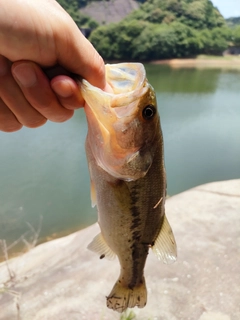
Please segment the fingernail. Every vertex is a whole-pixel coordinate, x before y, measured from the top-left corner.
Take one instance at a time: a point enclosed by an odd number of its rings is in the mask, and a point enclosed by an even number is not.
[[[60,80],[62,81],[55,81],[51,83],[51,86],[55,93],[59,96],[63,98],[67,98],[72,96],[73,94],[73,89],[71,85],[68,81]]]
[[[37,79],[36,74],[34,69],[30,64],[26,63],[22,63],[12,67],[12,72],[17,81],[23,86],[26,87],[30,87],[34,86],[37,82]]]

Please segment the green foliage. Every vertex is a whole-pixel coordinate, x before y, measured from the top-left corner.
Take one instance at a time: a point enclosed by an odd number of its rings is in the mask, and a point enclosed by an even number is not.
[[[220,27],[225,25],[225,20],[219,12],[213,5],[211,1],[207,0],[148,0],[142,5],[139,10],[135,11],[129,15],[127,19],[135,19],[142,20],[155,23],[172,23],[173,21],[177,21],[185,24],[193,28],[197,29],[210,28]]]
[[[133,39],[138,38],[144,28],[145,28],[146,24],[145,22],[140,22],[135,20],[129,21],[131,22],[125,21],[121,22],[118,24],[111,24],[107,26],[102,26],[93,31],[89,39],[96,48],[101,55],[106,59],[131,59],[134,52],[134,48]]]
[[[77,0],[77,3],[79,8],[83,7],[87,5],[89,1],[85,0]]]
[[[223,52],[228,46],[228,43],[231,38],[232,35],[230,30],[229,29],[225,27],[226,28],[215,28],[211,30],[205,29],[200,32],[201,49],[202,47],[201,53],[206,54],[218,55],[218,54]]]
[[[240,17],[232,17],[234,18],[230,18],[226,19],[226,21],[227,25],[231,28],[235,28],[233,27],[240,25]]]
[[[66,10],[73,19],[78,26],[79,27],[84,27],[94,29],[97,27],[98,27],[98,23],[94,20],[88,16],[83,14],[79,11],[79,7],[84,6],[90,1],[84,0],[57,0],[60,5]]]
[[[78,5],[78,8],[80,8],[84,7],[90,3],[93,2],[99,2],[103,0],[100,0],[76,0]],[[108,0],[104,0],[105,1],[110,1]],[[69,0],[65,0],[67,1]]]
[[[76,22],[78,26],[84,28],[82,27],[93,29],[97,28],[99,26],[98,22],[86,15],[80,12],[78,12],[79,17],[77,23],[75,19],[75,23]]]
[[[113,59],[122,60],[141,60],[141,61],[172,58],[180,58],[198,55],[199,54],[220,54],[228,47],[228,42],[231,38],[232,34],[228,28],[222,28],[218,27],[211,30],[207,29],[197,30],[185,24],[176,21],[168,25],[165,23],[159,24],[151,23],[146,21],[132,20],[100,27],[91,33],[90,40],[99,52],[104,58],[109,60]]]
[[[166,25],[160,25],[152,24],[148,23],[142,32],[139,37],[135,38],[133,41],[133,45],[135,49],[132,55],[132,59],[141,60],[146,60],[163,59],[173,57],[176,55],[176,48],[177,36],[174,32],[172,28],[170,28]]]
[[[120,22],[103,26],[97,27],[97,22],[79,12],[79,8],[95,0],[57,0],[70,14],[78,25],[82,27],[88,27],[95,29],[91,34],[89,39],[105,60],[149,60],[188,57],[200,54],[212,54],[219,55],[231,44],[240,45],[240,27],[232,30],[228,28],[225,21],[217,8],[215,8],[210,0],[139,0],[140,4],[139,9],[134,11]]]
[[[240,46],[240,25],[234,28],[232,33],[233,39],[233,44],[236,46]]]
[[[120,320],[134,320],[136,319],[136,315],[135,315],[134,311],[130,310],[130,312],[128,309],[120,315]]]
[[[174,22],[169,26],[165,24],[159,25],[150,24],[141,34],[138,38],[134,39],[133,44],[136,49],[132,57],[133,59],[146,60],[163,59],[177,57],[184,57],[196,54],[198,53],[199,46],[198,41],[196,38],[196,31],[189,27],[185,25],[178,22]]]
[[[57,1],[67,12],[72,11],[74,11],[74,9],[77,13],[78,8],[78,4],[77,0],[59,0]]]
[[[207,28],[212,29],[218,27],[225,26],[225,22],[224,18],[220,15],[219,11],[213,7],[212,2],[208,0],[198,0],[188,4],[185,3],[183,6],[183,13],[181,17],[180,16],[180,21],[194,28],[199,29]]]

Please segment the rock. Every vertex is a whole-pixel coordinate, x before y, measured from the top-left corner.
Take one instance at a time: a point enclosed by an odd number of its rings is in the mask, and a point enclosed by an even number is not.
[[[90,17],[96,21],[101,25],[105,25],[111,23],[115,23],[119,22],[123,19],[129,14],[133,11],[139,8],[139,4],[137,1],[133,0],[116,0],[106,1],[108,2],[104,1],[97,1],[91,2],[81,9],[81,13],[82,13]]]
[[[172,265],[162,265],[151,252],[146,263],[145,273],[148,290],[148,305],[143,309],[134,308],[133,310],[138,320],[240,320],[240,180],[232,180],[199,186],[168,199],[166,205],[166,212],[175,234],[178,246],[178,261]],[[38,246],[20,257],[9,260],[7,269],[6,263],[0,264],[0,284],[2,284],[2,295],[0,286],[0,320],[12,319],[33,320],[77,320],[111,320],[120,319],[120,314],[107,308],[105,298],[109,293],[118,276],[119,270],[118,261],[101,260],[93,253],[87,250],[86,246],[99,231],[98,225],[96,224],[86,229],[70,235]],[[13,275],[10,281],[8,267]]]

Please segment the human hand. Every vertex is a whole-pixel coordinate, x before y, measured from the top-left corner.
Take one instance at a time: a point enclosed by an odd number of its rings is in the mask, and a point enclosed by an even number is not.
[[[24,1],[12,0],[0,0],[0,126],[0,130],[8,132],[19,130],[23,125],[32,128],[43,125],[48,119],[57,122],[65,121],[71,117],[75,109],[83,105],[83,101],[77,83],[71,78],[65,75],[55,76],[50,82],[43,69],[58,64],[73,73],[80,75],[94,85],[106,89],[105,76],[105,70],[103,60],[89,42],[81,33],[71,18],[59,5],[55,0],[28,0]]]

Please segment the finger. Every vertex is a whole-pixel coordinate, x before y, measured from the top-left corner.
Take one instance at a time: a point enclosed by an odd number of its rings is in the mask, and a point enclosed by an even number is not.
[[[64,20],[60,28],[65,32],[66,37],[63,42],[63,37],[61,38],[57,37],[55,42],[56,46],[56,52],[58,53],[57,60],[58,64],[64,67],[68,70],[74,73],[79,75],[88,81],[93,85],[103,89],[106,87],[105,69],[105,65],[103,59],[98,53],[93,46],[84,36],[76,25],[67,20]],[[66,45],[66,39],[68,39],[68,45]],[[72,34],[67,34],[70,30]]]
[[[48,68],[43,69],[49,80],[51,80],[51,87],[58,97],[58,99],[65,108],[72,109],[76,109],[84,105],[84,102],[78,82],[81,81],[81,77],[77,76],[77,75],[70,72],[61,66],[56,64],[55,66]],[[107,92],[112,93],[113,91],[110,85],[107,82],[103,90]]]
[[[11,111],[4,103],[0,98],[0,131],[7,132],[12,132],[20,130],[22,127],[22,126]]]
[[[23,61],[13,63],[12,68],[12,73],[16,81],[20,87],[24,95],[27,100],[41,115],[50,120],[54,122],[62,122],[67,120],[71,118],[73,114],[73,110],[69,110],[63,107],[62,107],[55,94],[51,88],[49,81],[39,66],[32,62]]]
[[[67,76],[57,76],[51,80],[51,86],[53,90],[57,95],[59,101],[60,101],[61,105],[68,109],[73,110],[77,109],[83,106],[84,105],[84,101],[80,91],[79,87],[75,81]]]
[[[38,112],[34,109],[32,107],[29,103],[25,98],[21,90],[16,82],[12,76],[11,71],[11,64],[7,59],[0,55],[0,96],[5,106],[4,111],[8,107],[15,116],[19,123],[25,126],[32,128],[38,127],[44,124],[47,120]]]

